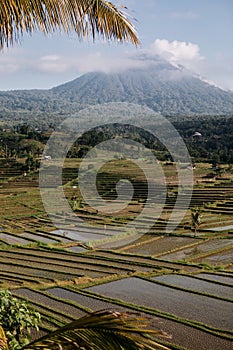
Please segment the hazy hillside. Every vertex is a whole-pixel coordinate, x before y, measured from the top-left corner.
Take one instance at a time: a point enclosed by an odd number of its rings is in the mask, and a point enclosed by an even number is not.
[[[49,116],[62,117],[79,110],[88,105],[99,104],[109,102],[130,102],[147,106],[156,111],[166,114],[174,115],[205,114],[233,114],[233,92],[224,91],[207,83],[185,71],[182,67],[175,67],[165,61],[159,59],[147,65],[142,59],[142,68],[132,69],[118,73],[107,74],[98,72],[86,74],[72,81],[53,88],[50,90],[28,90],[20,91],[0,92],[0,119],[5,120],[10,119],[19,120],[27,118],[49,118]]]
[[[159,63],[149,65],[151,66],[145,68],[128,70],[118,74],[92,73],[86,74],[75,80],[52,89],[52,92],[64,98],[68,99],[71,103],[76,102],[83,104],[91,104],[122,101],[136,103],[148,106],[154,110],[166,114],[183,114],[190,113],[213,114],[233,113],[233,93],[224,91],[200,80],[200,79],[189,74],[181,68],[177,68],[167,63]]]

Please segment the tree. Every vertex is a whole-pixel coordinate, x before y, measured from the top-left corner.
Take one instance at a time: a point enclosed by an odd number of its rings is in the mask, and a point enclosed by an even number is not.
[[[0,349],[8,349],[5,347],[7,338],[10,350],[19,349],[30,341],[30,332],[31,328],[36,328],[37,330],[40,323],[40,314],[30,309],[26,301],[20,301],[16,298],[8,291],[4,290],[0,290]]]
[[[68,34],[75,31],[80,39],[85,37],[91,34],[94,41],[97,35],[108,40],[129,41],[136,45],[139,43],[135,28],[131,21],[127,17],[125,8],[119,9],[119,7],[105,0],[0,0],[0,48],[11,45],[19,41],[25,32],[30,33],[39,30],[46,34],[52,33],[56,30],[62,31]]]
[[[30,172],[39,168],[39,163],[38,161],[33,155],[29,154],[25,161],[25,167],[24,167],[26,171]]]
[[[30,139],[22,139],[19,144],[18,149],[19,147],[20,154],[21,156],[27,154],[31,154],[35,156],[39,156],[43,152],[44,146],[41,142],[36,140]]]
[[[192,226],[194,229],[195,235],[196,237],[197,231],[198,230],[200,225],[201,225],[201,210],[199,208],[195,208],[191,210],[191,214]]]
[[[28,135],[30,130],[30,126],[26,123],[25,123],[21,125],[20,124],[19,130],[18,130],[20,134],[27,135]]]

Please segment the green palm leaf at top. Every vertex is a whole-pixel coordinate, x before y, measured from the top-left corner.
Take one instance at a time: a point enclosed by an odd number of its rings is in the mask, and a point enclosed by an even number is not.
[[[121,41],[129,41],[138,46],[138,38],[134,26],[127,16],[123,7],[121,9],[110,2],[103,0],[11,0],[0,0],[0,49],[11,44],[20,39],[24,32],[32,32],[38,30],[47,34],[58,30],[70,33],[75,31],[79,38],[83,38],[90,34],[94,40],[97,35],[101,36],[105,39],[115,39]]]
[[[147,322],[144,318],[133,316],[127,313],[121,313],[109,311],[99,311],[83,317],[33,342],[24,347],[25,350],[69,350],[73,349],[86,350],[142,350],[169,349],[155,341],[149,336],[151,335],[168,336],[161,331],[145,329]]]

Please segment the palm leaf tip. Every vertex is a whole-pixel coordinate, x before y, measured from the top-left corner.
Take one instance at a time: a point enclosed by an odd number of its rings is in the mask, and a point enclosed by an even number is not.
[[[168,349],[153,339],[152,339],[151,335],[162,336],[167,336],[164,332],[157,330],[152,330],[147,328],[148,324],[148,320],[144,318],[128,313],[124,313],[111,311],[98,311],[83,317],[43,337],[24,347],[23,349],[40,350],[54,349],[65,350],[77,349],[88,350],[141,350],[164,349]]]
[[[0,324],[0,350],[9,350],[8,345],[7,338],[4,330]]]
[[[76,32],[79,38],[83,38],[89,34],[91,34],[94,40],[96,36],[100,36],[107,40],[111,40],[115,39],[122,42],[129,41],[137,46],[139,42],[135,28],[127,13],[109,2],[104,0],[11,0],[0,0],[0,48],[13,44],[18,41],[22,37],[24,32],[33,32],[36,30],[42,31],[46,34],[59,30],[68,33]]]

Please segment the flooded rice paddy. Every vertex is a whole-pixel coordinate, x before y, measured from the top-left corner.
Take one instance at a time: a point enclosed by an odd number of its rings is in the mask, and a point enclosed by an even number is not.
[[[194,261],[199,262],[205,262],[212,265],[230,264],[232,264],[233,262],[233,248],[226,251],[215,254],[205,257],[201,259],[197,259]]]
[[[142,245],[126,249],[123,250],[129,253],[139,254],[146,255],[154,256],[152,255],[162,254],[163,252],[167,252],[171,250],[176,249],[180,247],[184,247],[186,245],[199,242],[195,239],[190,237],[187,238],[183,237],[163,237],[151,242],[142,244]]]
[[[2,241],[7,243],[8,244],[27,244],[31,241],[25,239],[21,237],[16,237],[18,236],[11,235],[7,233],[0,233],[0,240],[2,240]]]
[[[222,283],[228,284],[233,286],[233,276],[221,275],[213,273],[200,273],[196,275],[197,277],[207,279],[211,281],[216,281]]]
[[[48,296],[44,295],[41,293],[25,288],[20,288],[12,291],[14,295],[19,297],[26,298],[31,301],[33,302],[40,303],[40,305],[44,305],[52,309],[59,311],[68,315],[70,315],[76,318],[83,316],[86,313],[74,306],[70,305],[67,304],[62,301],[55,300]]]
[[[56,288],[47,289],[47,292],[53,295],[63,299],[66,300],[71,300],[79,304],[87,307],[95,311],[103,309],[107,309],[112,308],[112,304],[96,299],[91,298],[84,295],[73,292],[63,288],[54,287]]]
[[[203,331],[201,331],[192,327],[187,326],[183,324],[175,322],[165,319],[158,318],[156,317],[154,321],[154,328],[158,328],[168,333],[172,337],[170,341],[171,343],[182,347],[182,349],[197,350],[232,350],[232,343],[230,340],[222,339],[214,335],[209,334]],[[152,326],[153,329],[153,323]]]
[[[207,229],[204,230],[208,231],[213,231],[218,232],[230,230],[233,230],[233,225],[230,225],[226,226],[221,226],[221,227],[219,226]]]
[[[26,232],[26,233],[21,234],[23,237],[28,238],[32,240],[41,242],[46,243],[57,243],[57,240],[37,234],[31,233]]]
[[[233,245],[233,240],[231,239],[214,239],[200,244],[194,247],[192,247],[175,252],[167,254],[160,256],[161,259],[164,259],[169,261],[184,260],[195,258],[195,256],[213,251],[217,249],[224,248]]]
[[[230,341],[225,339],[220,338],[189,326],[176,322],[158,317],[149,316],[148,314],[140,313],[143,317],[147,317],[150,321],[150,327],[153,329],[160,329],[166,332],[171,335],[171,339],[166,340],[172,343],[187,348],[187,347],[191,350],[220,350],[218,349],[230,350],[232,345]],[[130,311],[129,309],[125,308],[103,301],[96,299],[77,293],[68,290],[63,288],[56,287],[47,290],[48,293],[63,299],[66,300],[70,300],[94,310],[106,309]]]
[[[96,286],[89,288],[89,291],[101,294],[113,298],[121,299],[128,302],[156,309],[176,315],[180,317],[204,323],[214,327],[228,330],[232,328],[232,304],[229,302],[215,299],[207,296],[197,295],[184,291],[176,290],[172,288],[159,285],[137,278],[133,277]]]
[[[83,231],[73,230],[59,230],[61,229],[52,231],[53,234],[58,234],[59,236],[63,236],[71,239],[75,241],[79,241],[84,242],[101,239],[106,238],[107,235],[98,233],[101,231],[97,230],[95,231],[93,228],[93,232],[87,231],[88,232]]]
[[[184,288],[188,290],[200,292],[218,296],[224,298],[226,298],[231,299],[233,295],[233,291],[231,287],[219,285],[218,284],[205,281],[194,278],[187,276],[171,274],[160,276],[150,278],[152,279],[152,280],[165,283],[171,285]]]

